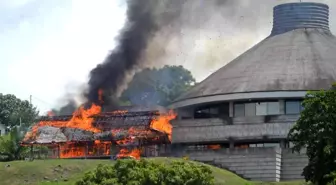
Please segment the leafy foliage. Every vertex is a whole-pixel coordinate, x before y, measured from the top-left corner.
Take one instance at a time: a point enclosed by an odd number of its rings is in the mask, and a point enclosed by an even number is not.
[[[154,68],[152,69],[148,68],[143,70],[135,75],[125,91],[122,93],[121,100],[125,102],[129,101],[132,104],[145,105],[152,104],[166,106],[174,100],[193,85],[195,84],[195,80],[192,75],[191,72],[181,66],[167,66],[167,65],[162,68],[158,69]]]
[[[12,129],[12,130],[9,135],[0,137],[0,161],[9,161],[22,159],[26,156],[27,156],[29,151],[28,148],[20,145],[20,141],[22,140],[22,137],[19,132],[18,129]]]
[[[310,181],[316,184],[325,185],[335,180],[336,164],[336,95],[335,86],[330,90],[323,90],[316,92],[310,92],[307,94],[303,103],[304,110],[303,110],[299,119],[289,133],[289,139],[293,142],[295,151],[299,151],[303,148],[306,148],[309,161],[308,165],[304,168],[303,173],[306,181]]]
[[[212,172],[210,168],[206,166],[187,161],[173,161],[170,163],[159,163],[147,160],[142,159],[139,161],[127,159],[123,160],[119,160],[113,165],[100,165],[93,171],[85,174],[84,178],[77,182],[76,185],[126,185],[124,184],[131,185],[214,185],[214,179]]]
[[[38,115],[38,112],[35,107],[27,101],[25,100],[21,100],[14,95],[10,94],[4,95],[0,93],[0,123],[5,125],[8,126],[12,126],[19,125],[20,121],[20,117],[21,118],[21,122],[27,127],[31,125],[34,121]]]

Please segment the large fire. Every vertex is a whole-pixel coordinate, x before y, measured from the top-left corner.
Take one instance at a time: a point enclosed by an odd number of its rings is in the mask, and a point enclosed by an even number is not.
[[[31,131],[27,133],[23,141],[24,142],[30,140],[35,140],[37,136],[38,131],[40,127],[49,126],[59,128],[68,128],[79,129],[96,133],[102,133],[103,131],[93,125],[95,115],[99,115],[101,112],[101,107],[97,105],[93,104],[90,108],[86,109],[82,106],[77,110],[73,113],[71,119],[68,121],[41,121],[32,127]],[[172,110],[168,114],[160,115],[160,114],[150,121],[150,129],[140,129],[131,127],[127,129],[112,129],[110,133],[115,137],[122,131],[127,132],[126,136],[119,139],[115,141],[116,145],[124,146],[131,143],[135,142],[140,138],[148,138],[154,140],[156,139],[155,134],[157,132],[166,134],[171,141],[172,127],[169,120],[175,119],[176,115]],[[59,158],[69,158],[86,156],[90,156],[99,153],[102,155],[110,155],[110,149],[113,142],[111,141],[107,141],[95,140],[89,150],[88,145],[84,145],[81,143],[70,141],[63,143],[58,143],[59,151]],[[118,158],[129,157],[139,159],[143,148],[135,147],[132,148],[121,148],[117,156]],[[111,113],[122,114],[126,114],[128,111],[116,111]],[[54,114],[49,111],[48,116],[52,117]]]

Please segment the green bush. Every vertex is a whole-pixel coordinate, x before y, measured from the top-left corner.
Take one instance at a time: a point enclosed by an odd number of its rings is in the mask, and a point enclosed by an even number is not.
[[[86,173],[84,177],[80,181],[76,182],[76,185],[214,185],[214,177],[210,168],[204,165],[197,164],[193,162],[187,161],[182,161],[178,160],[167,163],[161,163],[155,162],[148,160],[142,159],[138,161],[136,160],[127,159],[123,160],[119,160],[113,165],[100,165],[93,171]]]
[[[28,148],[20,145],[20,142],[22,138],[17,130],[18,129],[13,129],[8,135],[4,136],[0,136],[0,161],[10,161],[24,159],[27,155],[28,157],[29,150]]]

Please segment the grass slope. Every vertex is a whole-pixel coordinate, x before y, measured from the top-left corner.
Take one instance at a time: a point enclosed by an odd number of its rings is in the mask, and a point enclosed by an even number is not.
[[[0,185],[17,185],[30,184],[37,185],[35,184],[44,185],[73,185],[75,181],[82,177],[85,171],[93,170],[98,164],[114,163],[112,161],[104,160],[48,160],[36,160],[31,162],[27,161],[23,161],[5,162],[0,163]],[[211,166],[216,180],[216,184],[221,185],[299,185],[304,184],[301,182],[269,183],[251,182],[241,178],[233,173],[226,171],[216,167]],[[172,159],[162,158],[154,158],[149,160],[154,160],[158,162],[167,162]]]

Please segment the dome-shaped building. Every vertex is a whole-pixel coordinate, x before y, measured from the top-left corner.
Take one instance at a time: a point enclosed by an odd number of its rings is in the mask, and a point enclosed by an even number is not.
[[[319,3],[289,3],[279,5],[274,7],[273,29],[270,35],[262,41],[208,77],[180,97],[170,106],[178,112],[178,119],[173,124],[173,135],[172,140],[175,145],[196,160],[213,161],[246,177],[257,180],[273,181],[299,179],[303,168],[308,160],[305,156],[291,154],[288,150],[290,143],[286,138],[290,128],[298,118],[301,110],[301,101],[308,90],[317,90],[330,88],[332,83],[336,82],[336,39],[329,30],[329,6]],[[221,150],[212,151],[202,150],[214,145],[221,145]],[[261,163],[259,159],[264,159]]]

